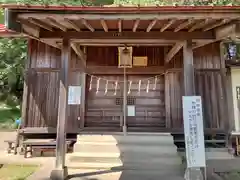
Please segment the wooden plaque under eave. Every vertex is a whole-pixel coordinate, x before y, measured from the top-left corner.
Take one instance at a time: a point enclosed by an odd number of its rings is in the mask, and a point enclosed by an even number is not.
[[[118,47],[118,67],[121,68],[131,68],[132,66],[132,47]]]
[[[134,57],[133,58],[133,66],[147,66],[148,61],[148,57],[146,56],[136,56]]]

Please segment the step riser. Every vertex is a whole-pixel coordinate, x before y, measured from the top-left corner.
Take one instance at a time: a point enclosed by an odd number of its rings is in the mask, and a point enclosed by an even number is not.
[[[112,135],[80,135],[77,137],[77,141],[80,142],[109,142],[117,144],[132,143],[136,144],[141,143],[147,143],[152,144],[150,143],[161,144],[171,144],[173,143],[173,139],[172,136],[149,136],[151,135],[139,136],[131,135],[127,136],[127,138],[123,136],[115,135],[116,136]]]
[[[134,153],[147,154],[164,155],[168,155],[168,154],[172,155],[176,154],[177,149],[176,147],[168,146],[162,146],[164,147],[158,146],[142,146],[124,145],[117,146],[107,145],[86,145],[77,143],[77,144],[74,145],[74,152],[79,152],[98,153],[125,153],[130,154]]]
[[[182,160],[179,158],[178,157],[174,158],[164,158],[146,157],[142,158],[138,157],[131,157],[133,158],[127,157],[116,158],[96,157],[85,157],[75,156],[71,156],[69,160],[71,161],[69,162],[75,162],[75,163],[80,162],[84,162],[91,163],[89,162],[105,163],[111,163],[116,164],[114,163],[125,164],[133,164],[150,165],[160,166],[163,164],[168,165],[172,165],[181,164]]]
[[[177,174],[179,175],[183,173],[183,168],[179,167],[179,165],[174,165],[176,166],[170,165],[166,165],[158,166],[156,167],[155,165],[147,166],[143,166],[136,164],[126,164],[128,165],[117,164],[97,163],[71,163],[67,165],[69,167],[67,168],[84,169],[94,169],[117,170],[121,171],[124,170],[141,170],[158,171],[162,173],[160,174]]]
[[[73,169],[75,170],[70,170],[70,173],[73,174],[86,174],[88,175],[77,177],[76,179],[74,178],[70,178],[73,180],[117,180],[184,180],[184,178],[176,175],[168,175],[170,174],[165,175],[158,171],[110,171],[112,170],[105,172],[107,173],[101,173],[105,171],[101,170],[97,170],[93,169],[92,170],[86,169],[82,170],[78,169]]]

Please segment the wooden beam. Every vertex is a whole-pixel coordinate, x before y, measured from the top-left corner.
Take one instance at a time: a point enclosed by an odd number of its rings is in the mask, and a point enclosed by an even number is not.
[[[81,19],[82,24],[86,27],[92,32],[96,31],[95,30],[87,21],[86,19]]]
[[[82,62],[84,67],[86,67],[86,55],[80,48],[80,46],[75,43],[71,43],[71,46]]]
[[[215,35],[217,40],[226,39],[232,37],[233,39],[235,35],[236,37],[237,31],[238,33],[237,24],[230,24],[228,25],[224,25],[226,26],[219,27],[215,29]]]
[[[223,25],[230,22],[232,20],[230,19],[224,19],[219,22],[213,24],[203,29],[203,31],[208,31],[215,28]]]
[[[52,39],[62,39],[63,37],[71,39],[100,39],[98,40],[105,39],[110,39],[114,40],[123,39],[131,40],[133,39],[138,40],[145,39],[150,39],[157,40],[155,39],[170,40],[176,40],[197,39],[215,39],[215,37],[214,33],[210,31],[206,32],[201,32],[197,31],[191,32],[183,32],[185,31],[177,32],[171,32],[167,31],[163,32],[148,32],[150,33],[142,32],[122,32],[121,34],[114,32],[93,32],[95,33],[89,32],[80,32],[82,33],[76,32],[65,32],[59,31],[53,32],[45,31],[41,31],[40,36],[41,38]]]
[[[57,20],[62,20],[66,18],[74,20],[84,19],[89,20],[97,20],[101,19],[110,20],[116,20],[120,19],[125,20],[134,20],[138,19],[143,20],[148,20],[157,19],[162,20],[173,19],[184,20],[192,18],[196,19],[194,20],[206,19],[206,17],[210,17],[213,19],[223,19],[230,18],[237,19],[240,13],[237,9],[235,12],[220,12],[209,10],[211,11],[206,12],[205,10],[204,14],[201,10],[200,12],[194,11],[189,12],[185,13],[181,12],[171,13],[172,12],[166,13],[155,13],[157,12],[152,13],[142,14],[134,12],[130,13],[117,13],[117,12],[109,14],[107,13],[101,13],[96,14],[92,13],[74,14],[70,14],[42,13],[38,13],[22,12],[17,15],[17,17],[21,18],[26,19],[30,17],[42,19],[44,19],[47,17],[53,17]]]
[[[146,32],[150,32],[151,30],[157,22],[157,19],[155,19],[151,21],[148,26],[146,30]]]
[[[173,24],[176,22],[176,19],[172,19],[170,20],[165,24],[164,24],[160,30],[160,32],[163,32],[167,29]]]
[[[185,44],[183,42],[179,42],[175,44],[165,57],[165,63],[169,63],[171,60],[179,51],[183,46]]]
[[[135,20],[133,28],[133,30],[131,31],[136,32],[137,29],[139,25],[140,21],[140,19],[136,19],[138,20]]]
[[[56,20],[49,17],[45,18],[48,20],[51,25],[60,29],[65,32],[66,30],[67,32],[67,28],[61,24],[56,21]]]
[[[188,30],[188,32],[192,32],[197,29],[203,28],[205,26],[212,20],[210,19],[207,19],[203,20],[201,21],[203,22],[197,23]]]
[[[205,40],[207,41],[197,42],[196,43],[192,48],[195,49],[205,46],[205,45],[219,41],[220,40]]]
[[[194,68],[193,57],[192,42],[190,41],[185,41],[183,47],[183,65],[184,83],[184,95],[187,96],[191,96],[195,95],[195,90],[194,73]]]
[[[138,42],[134,43],[124,42],[129,46],[173,46],[175,44],[175,40],[174,42],[151,42],[153,43],[149,42],[146,42],[142,43]],[[102,42],[90,42],[84,41],[86,42],[77,41],[77,43],[78,43],[82,46],[114,46],[116,47],[123,46],[124,43],[118,42],[120,43],[116,42],[112,42],[114,43],[108,42],[110,43]]]
[[[35,24],[35,25],[47,30],[52,31],[53,31],[52,27],[45,23],[37,19],[31,18],[30,18],[27,20],[33,24]]]
[[[73,21],[66,18],[63,20],[67,21],[70,26],[74,29],[79,32],[81,31],[80,27],[74,22]]]
[[[193,21],[193,19],[188,19],[188,20],[182,23],[176,28],[175,27],[174,32],[177,32],[185,28],[190,25]]]
[[[105,32],[108,32],[108,28],[107,24],[104,19],[99,20],[101,21],[101,24]]]
[[[238,32],[240,32],[237,27],[239,25],[235,24],[227,24],[229,25],[224,25],[220,27],[216,28],[215,27],[214,33],[215,31],[215,37],[217,37],[213,40],[205,40],[201,42],[199,42],[192,48],[194,49],[204,46],[208,44],[216,42],[222,40],[230,38],[234,38],[236,37]]]
[[[67,174],[65,163],[66,149],[66,130],[68,115],[68,92],[69,80],[69,76],[70,70],[69,72],[71,56],[70,41],[67,39],[63,39],[62,53],[61,57],[61,61],[60,80],[59,94],[58,113],[57,131],[56,148],[56,161],[55,168],[52,172],[51,175],[51,179],[64,179],[66,178]],[[60,178],[59,177],[60,174]]]
[[[118,19],[118,28],[119,32],[122,32],[122,20],[120,19]]]
[[[123,69],[117,67],[109,66],[87,66],[86,68],[86,72],[90,74],[122,74]],[[126,68],[126,73],[129,74],[159,74],[165,72],[165,68],[162,66],[158,66],[154,67],[135,67],[127,69]]]
[[[35,24],[30,23],[28,20],[21,20],[23,19],[17,21],[22,24],[22,29],[23,33],[27,34],[28,35],[32,36],[36,38],[40,37],[39,36],[40,31],[40,27],[35,25]]]

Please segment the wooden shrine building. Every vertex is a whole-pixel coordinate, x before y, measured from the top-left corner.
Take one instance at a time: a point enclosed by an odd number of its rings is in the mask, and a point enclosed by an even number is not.
[[[228,136],[230,132],[239,130],[238,103],[236,96],[235,86],[239,86],[239,71],[227,65],[222,46],[225,40],[236,40],[239,36],[239,30],[240,7],[207,6],[147,7],[102,7],[3,5],[5,12],[6,27],[10,32],[20,33],[28,38],[28,59],[26,63],[22,118],[24,131],[58,132],[58,140],[57,157],[63,156],[65,134],[78,134],[83,131],[120,132],[166,132],[183,134],[182,95],[198,95],[202,96],[205,133],[215,135],[219,133]],[[63,164],[63,159],[57,158],[58,169]],[[127,68],[121,67],[127,63]],[[237,76],[232,77],[232,71]]]

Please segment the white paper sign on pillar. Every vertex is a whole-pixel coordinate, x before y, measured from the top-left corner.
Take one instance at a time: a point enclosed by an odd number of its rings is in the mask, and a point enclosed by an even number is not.
[[[183,96],[183,110],[184,128],[185,140],[185,144],[187,163],[187,167],[189,168],[193,168],[206,167],[205,148],[204,139],[203,122],[202,107],[201,96]]]
[[[81,86],[69,86],[68,95],[68,104],[70,105],[74,105],[81,104]]]

